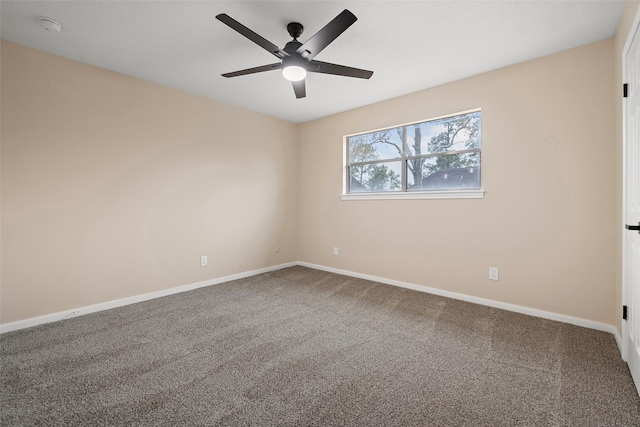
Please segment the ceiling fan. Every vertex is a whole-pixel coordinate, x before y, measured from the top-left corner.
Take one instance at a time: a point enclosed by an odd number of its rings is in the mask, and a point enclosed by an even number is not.
[[[291,81],[297,99],[306,97],[305,79],[307,72],[312,72],[367,79],[371,77],[374,72],[366,70],[314,60],[313,58],[318,54],[357,20],[356,16],[346,9],[303,44],[297,40],[302,33],[304,28],[302,24],[294,22],[288,24],[286,28],[293,40],[287,43],[282,50],[277,46],[243,25],[226,14],[218,14],[216,18],[278,58],[280,62],[222,74],[223,77],[234,77],[273,70],[281,69],[285,78]]]

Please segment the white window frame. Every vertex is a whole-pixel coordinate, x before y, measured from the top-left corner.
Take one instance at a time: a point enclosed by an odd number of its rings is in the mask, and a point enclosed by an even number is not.
[[[482,112],[481,108],[477,108],[423,120],[362,132],[346,135],[343,138],[343,175],[341,200],[379,200],[402,199],[414,200],[419,199],[480,199],[484,198],[485,191],[482,187],[479,189],[424,190],[420,191],[406,191],[365,192],[349,193],[348,190],[349,172],[348,153],[348,138],[355,136],[408,126],[425,122],[463,115],[476,112]],[[403,164],[402,169],[402,180],[406,183],[406,162],[409,157],[406,152],[406,142],[403,141],[403,152],[400,158],[375,161],[375,160],[370,163],[377,163],[389,161],[396,161],[400,160]],[[482,144],[479,150],[481,162],[482,164]],[[481,187],[482,185],[482,175],[480,179]],[[480,174],[482,174],[482,167],[480,167]],[[459,151],[460,154],[466,151]]]

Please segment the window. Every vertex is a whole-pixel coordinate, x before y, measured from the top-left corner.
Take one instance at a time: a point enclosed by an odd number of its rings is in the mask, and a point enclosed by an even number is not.
[[[430,120],[345,137],[346,164],[345,171],[345,199],[378,198],[426,198],[435,197],[458,198],[476,198],[483,197],[480,180],[481,158],[481,110],[475,110]]]

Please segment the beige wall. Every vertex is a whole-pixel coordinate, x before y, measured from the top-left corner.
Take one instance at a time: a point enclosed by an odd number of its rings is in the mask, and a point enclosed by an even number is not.
[[[625,7],[617,33],[614,40],[614,77],[615,81],[614,90],[615,103],[614,106],[614,143],[616,167],[616,178],[619,183],[616,187],[616,216],[614,220],[617,224],[618,230],[622,230],[622,140],[622,128],[623,124],[622,115],[622,99],[621,95],[622,87],[622,57],[624,46],[631,31],[631,27],[639,6],[640,2],[636,1],[627,1]],[[622,312],[622,279],[621,275],[622,269],[622,258],[621,254],[622,240],[621,232],[617,232],[616,236],[616,266],[615,325],[621,334]]]
[[[2,218],[1,324],[187,284],[296,260],[297,206],[296,125],[9,43],[3,41],[1,70]],[[209,267],[199,267],[199,255],[209,255]]]
[[[296,126],[296,125],[2,41],[1,96],[2,259],[0,299],[0,324],[297,260],[354,271],[620,326],[620,248],[621,162],[620,53],[638,4],[629,1],[616,38]],[[483,187],[487,192],[483,200],[341,201],[343,135],[424,119],[478,107],[483,109]],[[489,265],[500,267],[500,281],[494,283],[487,278]],[[198,267],[199,255],[209,255],[209,267]],[[332,256],[332,247],[340,247],[340,257]]]
[[[616,298],[616,273],[619,266],[616,189],[619,184],[616,153],[611,149],[614,130],[613,43],[611,39],[300,125],[298,260],[534,308],[614,325]],[[487,191],[483,200],[409,200],[341,201],[343,145],[343,135],[444,115],[481,106],[483,121],[482,186]],[[488,281],[488,266],[500,267],[500,281]],[[339,246],[340,256],[332,256],[333,246]]]

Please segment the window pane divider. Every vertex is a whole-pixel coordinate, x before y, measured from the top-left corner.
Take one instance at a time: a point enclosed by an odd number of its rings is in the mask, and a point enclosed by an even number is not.
[[[454,155],[472,153],[479,153],[482,151],[479,149],[468,149],[466,150],[453,151],[449,151],[438,153],[428,154],[416,156],[409,156],[406,158],[410,160],[415,159],[423,159],[436,157],[440,157],[450,155]]]
[[[347,165],[349,166],[356,166],[365,165],[376,164],[385,163],[398,162],[402,160],[403,159],[399,157],[397,158],[379,160],[375,160],[360,162],[354,162]]]

